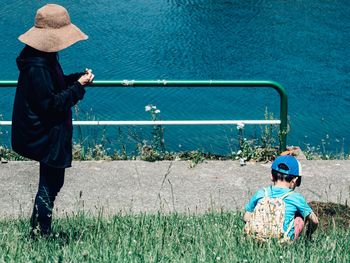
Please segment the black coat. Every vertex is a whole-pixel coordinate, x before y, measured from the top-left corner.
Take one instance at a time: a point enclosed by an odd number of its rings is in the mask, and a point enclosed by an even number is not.
[[[23,156],[46,164],[53,167],[60,168],[70,167],[72,159],[72,116],[71,107],[83,98],[85,91],[84,87],[76,80],[84,73],[78,73],[67,76],[64,75],[57,59],[57,54],[41,52],[26,46],[17,59],[17,64],[20,71],[14,104],[12,119],[12,147],[14,151]]]

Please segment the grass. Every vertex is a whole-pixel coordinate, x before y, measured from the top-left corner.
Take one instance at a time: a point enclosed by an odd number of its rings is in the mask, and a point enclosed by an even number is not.
[[[350,262],[350,233],[347,227],[335,225],[331,228],[320,229],[314,235],[313,243],[302,238],[294,244],[282,245],[273,242],[264,244],[259,244],[245,237],[242,232],[243,225],[241,213],[229,212],[216,213],[218,212],[201,215],[165,214],[147,215],[116,215],[112,217],[105,217],[101,216],[94,217],[81,213],[54,221],[54,230],[66,234],[45,239],[31,240],[29,236],[29,223],[27,219],[0,220],[0,262],[318,262]]]

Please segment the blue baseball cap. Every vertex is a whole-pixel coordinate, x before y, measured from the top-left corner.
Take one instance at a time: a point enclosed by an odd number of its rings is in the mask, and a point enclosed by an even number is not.
[[[275,160],[272,164],[271,169],[281,173],[284,174],[298,177],[302,176],[301,165],[299,161],[293,156],[289,155],[284,155],[286,156],[280,156],[277,158]],[[280,168],[280,164],[284,164],[289,169],[284,169]]]

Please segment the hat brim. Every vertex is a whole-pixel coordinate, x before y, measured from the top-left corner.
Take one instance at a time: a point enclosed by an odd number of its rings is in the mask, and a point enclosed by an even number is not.
[[[88,36],[85,34],[77,27],[73,24],[70,24],[61,28],[54,29],[50,28],[41,28],[33,27],[24,34],[20,35],[18,39],[22,42],[38,50],[45,52],[57,52],[66,48],[70,46],[79,41],[88,39]]]

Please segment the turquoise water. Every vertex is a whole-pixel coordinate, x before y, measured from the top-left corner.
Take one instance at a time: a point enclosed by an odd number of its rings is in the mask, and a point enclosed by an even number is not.
[[[73,22],[91,37],[88,41],[79,43],[60,53],[60,61],[66,73],[82,70],[88,67],[93,69],[97,79],[198,79],[273,80],[282,84],[288,92],[291,130],[288,139],[288,145],[321,145],[324,139],[326,150],[337,152],[343,147],[349,151],[350,95],[349,81],[350,77],[349,51],[347,45],[350,39],[350,1],[344,0],[325,1],[311,0],[282,1],[278,0],[239,1],[227,0],[147,0],[87,1],[55,1],[69,10]],[[279,110],[279,96],[274,90],[222,89],[218,88],[198,89],[153,89],[132,88],[126,89],[102,88],[89,89],[84,101],[79,105],[81,118],[94,118],[102,120],[135,120],[150,119],[144,108],[147,104],[156,105],[161,111],[161,118],[166,120],[181,119],[263,119],[266,106],[277,117]],[[0,53],[1,79],[16,79],[18,73],[14,60],[23,46],[16,38],[32,26],[36,9],[47,1],[13,1],[0,7],[0,25],[2,36]],[[236,145],[237,128],[224,126],[178,127],[166,127],[165,134],[166,145],[171,149],[204,149],[219,152],[226,152]],[[0,93],[0,112],[6,120],[10,119],[14,89],[2,89]],[[112,143],[117,141],[118,133],[116,128],[108,128],[108,138]],[[246,137],[252,137],[261,129],[257,127],[247,128]],[[100,137],[101,133],[90,128],[85,134]],[[150,132],[137,129],[138,136],[147,138]],[[9,136],[4,134],[0,139],[6,143]]]

